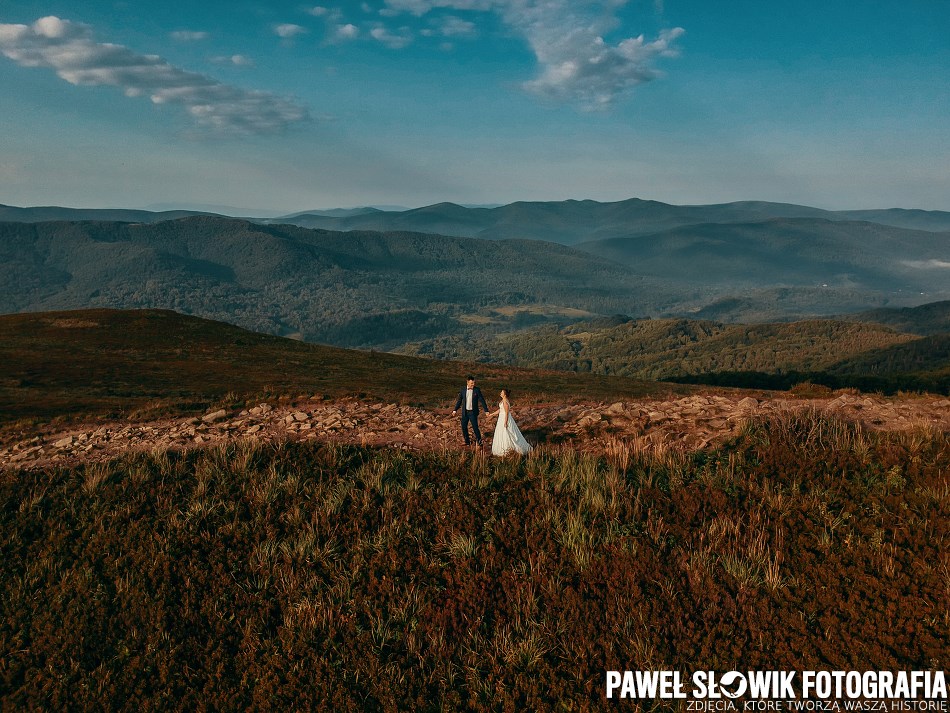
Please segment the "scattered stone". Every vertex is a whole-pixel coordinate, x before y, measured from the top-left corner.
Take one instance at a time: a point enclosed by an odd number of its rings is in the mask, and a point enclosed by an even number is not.
[[[758,407],[759,403],[755,398],[747,397],[740,400],[737,405],[739,408],[748,410]]]
[[[73,445],[76,439],[72,436],[68,436],[59,440],[54,443],[54,447],[62,449]]]
[[[596,413],[592,413],[579,419],[577,423],[579,427],[583,428],[595,425],[603,420],[601,415]]]
[[[223,409],[210,413],[202,417],[202,422],[210,424],[225,419],[228,415],[226,410]]]

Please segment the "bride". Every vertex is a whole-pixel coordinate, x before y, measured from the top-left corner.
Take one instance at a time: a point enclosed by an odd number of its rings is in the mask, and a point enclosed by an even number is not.
[[[492,455],[503,456],[513,450],[521,454],[525,454],[531,449],[511,415],[510,402],[510,392],[507,388],[501,390],[500,395],[501,399],[497,413],[498,418],[492,440]]]

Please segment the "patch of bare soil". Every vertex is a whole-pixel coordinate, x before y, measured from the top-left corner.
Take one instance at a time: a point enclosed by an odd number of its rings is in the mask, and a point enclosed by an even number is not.
[[[46,432],[0,447],[0,467],[34,469],[108,460],[128,452],[204,447],[235,439],[282,440],[319,440],[423,450],[463,449],[458,419],[447,409],[429,410],[411,406],[350,400],[331,402],[315,400],[277,406],[266,403],[241,411],[218,410],[197,418],[140,422],[121,422]],[[846,393],[822,399],[728,397],[721,395],[699,395],[661,400],[650,399],[609,403],[515,405],[513,415],[532,444],[561,444],[585,451],[601,452],[620,441],[633,441],[644,447],[689,451],[713,447],[736,434],[748,419],[804,409],[814,409],[857,422],[869,429],[893,431],[927,427],[950,432],[950,399],[935,397],[906,397],[888,398]],[[480,421],[486,448],[490,446],[495,419],[482,417]]]

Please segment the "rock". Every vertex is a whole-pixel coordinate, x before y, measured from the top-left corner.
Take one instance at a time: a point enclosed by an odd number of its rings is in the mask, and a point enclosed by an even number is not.
[[[602,421],[601,414],[594,413],[583,417],[578,420],[577,426],[582,428],[592,426]]]
[[[297,411],[290,415],[294,421],[302,422],[308,420],[308,415],[301,411]]]
[[[606,413],[613,415],[623,414],[626,408],[622,402],[617,402],[612,404],[606,409]]]
[[[758,407],[758,401],[754,398],[750,397],[746,397],[739,401],[737,406],[742,409],[752,409]]]
[[[53,445],[57,448],[65,448],[71,446],[75,442],[75,438],[72,436],[68,436],[57,441]]]
[[[213,423],[222,420],[226,418],[228,413],[223,409],[204,415],[201,420],[205,423]]]
[[[260,431],[261,431],[263,427],[259,424],[255,424],[247,429],[245,433],[252,434],[256,433]]]

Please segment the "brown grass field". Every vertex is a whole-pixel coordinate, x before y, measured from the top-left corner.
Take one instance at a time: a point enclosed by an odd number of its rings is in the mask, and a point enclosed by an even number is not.
[[[616,436],[597,454],[549,444],[524,457],[498,459],[454,448],[419,451],[316,441],[234,439],[205,447],[125,453],[109,460],[27,470],[0,469],[0,710],[588,711],[616,709],[604,696],[605,672],[612,669],[747,670],[880,670],[947,669],[950,638],[950,432],[930,425],[873,431],[843,416],[807,409],[752,418],[726,441],[692,453]],[[0,319],[0,402],[10,435],[73,421],[200,413],[219,400],[251,399],[255,394],[358,396],[361,390],[398,403],[443,404],[469,366],[307,346],[164,313],[87,312]],[[517,380],[527,398],[613,400],[671,393],[667,385],[483,367],[479,376]]]

